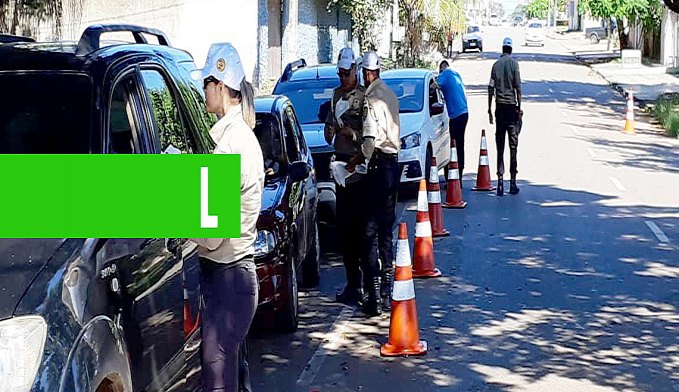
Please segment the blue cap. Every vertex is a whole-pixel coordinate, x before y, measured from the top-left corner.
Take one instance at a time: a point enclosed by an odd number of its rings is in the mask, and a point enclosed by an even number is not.
[[[513,45],[512,39],[510,37],[506,37],[505,39],[504,37],[503,44],[501,45],[505,46],[512,47]]]

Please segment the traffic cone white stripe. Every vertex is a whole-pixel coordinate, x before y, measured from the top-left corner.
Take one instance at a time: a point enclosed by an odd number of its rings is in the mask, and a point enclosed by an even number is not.
[[[433,191],[428,193],[428,203],[430,204],[441,203],[441,198],[440,191]]]
[[[418,194],[418,198],[417,211],[420,212],[428,212],[428,203],[427,205],[428,196],[426,195],[426,191],[420,191]]]
[[[450,157],[451,162],[458,162],[458,157],[456,148],[451,148],[451,154],[450,152],[451,157],[451,159]]]
[[[448,179],[451,180],[459,180],[460,178],[458,169],[449,169]]]
[[[412,265],[411,261],[409,243],[407,239],[399,239],[397,244],[396,267],[408,267]]]
[[[438,169],[434,166],[433,165],[430,169],[430,174],[429,181],[432,182],[438,181],[439,176],[438,175]]]
[[[392,296],[393,301],[405,301],[410,300],[415,298],[414,284],[412,279],[405,281],[401,281],[395,280],[393,285]]]
[[[479,164],[483,166],[489,166],[489,160],[488,156],[483,155],[481,156],[480,157]]]
[[[416,231],[415,236],[420,238],[424,238],[431,237],[432,235],[431,223],[428,221],[424,221],[426,222],[417,222],[416,225]]]
[[[483,137],[481,141],[481,148],[482,150],[486,150],[488,149],[487,144],[487,142],[485,137]]]

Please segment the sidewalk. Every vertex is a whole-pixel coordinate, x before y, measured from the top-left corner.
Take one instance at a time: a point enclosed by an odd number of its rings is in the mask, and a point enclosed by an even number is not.
[[[563,33],[549,32],[548,37],[560,43],[566,50],[574,55],[578,60],[587,65],[596,72],[621,94],[626,95],[633,90],[635,99],[642,106],[657,100],[659,96],[669,93],[679,93],[679,75],[670,74],[667,67],[656,64],[642,64],[635,68],[623,68],[620,59],[620,51],[616,48],[610,51],[607,50],[607,41],[603,40],[597,44],[590,44],[582,32],[571,32]]]

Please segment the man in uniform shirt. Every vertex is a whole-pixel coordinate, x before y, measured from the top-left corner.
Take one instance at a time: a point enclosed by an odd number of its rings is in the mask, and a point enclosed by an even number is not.
[[[371,316],[382,314],[382,297],[390,297],[391,283],[393,272],[392,232],[396,218],[395,209],[400,175],[398,161],[398,154],[400,147],[400,133],[399,104],[396,95],[380,78],[380,58],[373,50],[365,54],[362,67],[364,80],[367,87],[363,115],[363,130],[361,152],[351,160],[347,168],[352,171],[355,165],[367,160],[369,161],[366,183],[366,226],[364,235],[365,243],[364,262],[368,293],[368,297],[364,305],[364,312]]]
[[[364,103],[365,88],[358,84],[357,73],[354,54],[351,48],[345,48],[340,51],[337,68],[340,84],[334,91],[325,126],[325,139],[330,144],[334,138],[335,161],[347,162],[359,153],[362,137],[362,115]],[[360,265],[362,234],[364,224],[365,182],[362,175],[356,173],[347,179],[346,187],[338,184],[336,188],[336,210],[338,233],[347,282],[343,292],[337,294],[336,298],[338,302],[351,305],[360,303],[363,298],[362,279]]]
[[[517,165],[517,153],[519,130],[517,125],[521,108],[521,80],[518,62],[511,57],[512,51],[512,39],[507,37],[503,41],[503,55],[493,64],[488,91],[488,111],[490,124],[493,124],[493,115],[491,109],[493,97],[496,96],[496,107],[495,116],[497,120],[496,131],[496,139],[498,159],[497,168],[498,182],[497,195],[502,196],[504,192],[503,176],[505,170],[503,157],[504,153],[506,135],[509,135],[510,159],[510,170],[511,180],[509,194],[517,194],[519,189],[516,183]]]

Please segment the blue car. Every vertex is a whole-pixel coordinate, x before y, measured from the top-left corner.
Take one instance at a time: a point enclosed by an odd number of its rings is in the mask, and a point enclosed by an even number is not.
[[[324,134],[324,126],[334,90],[340,83],[335,64],[330,64],[311,66],[307,66],[305,61],[301,59],[287,65],[281,77],[274,88],[273,95],[285,95],[293,104],[305,139],[313,158],[318,188],[318,220],[320,226],[329,226],[335,221],[335,183],[330,172],[330,162],[334,152],[333,146],[325,141]]]

